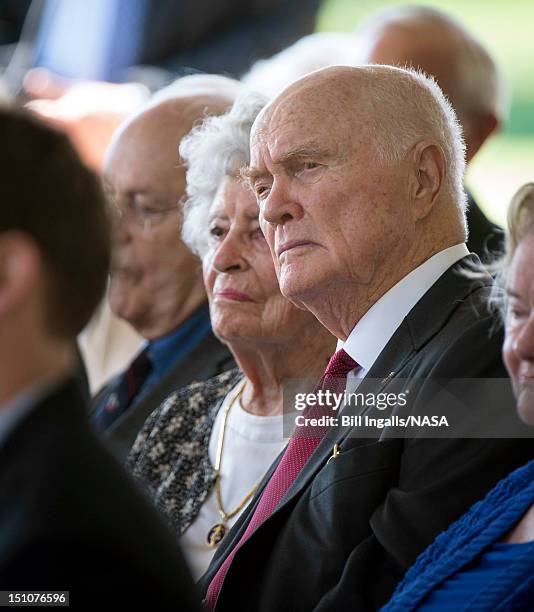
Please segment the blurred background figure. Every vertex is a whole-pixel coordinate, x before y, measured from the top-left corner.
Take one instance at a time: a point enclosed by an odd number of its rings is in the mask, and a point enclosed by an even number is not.
[[[466,144],[466,157],[468,164],[486,141],[506,120],[507,104],[503,80],[494,60],[480,42],[459,22],[440,11],[427,7],[402,6],[387,9],[371,17],[358,31],[362,48],[362,61],[366,63],[386,64],[418,68],[434,77],[452,104],[461,123]],[[501,250],[503,235],[501,230],[487,219],[468,191],[467,223],[469,232],[467,244],[470,251],[485,259],[488,252],[496,254]]]
[[[292,81],[310,71],[330,65],[356,65],[364,63],[388,64],[403,67],[415,67],[434,77],[453,105],[463,128],[467,147],[468,164],[491,135],[506,121],[507,101],[503,80],[495,62],[485,48],[462,24],[441,11],[424,6],[400,6],[387,8],[371,16],[354,34],[342,33],[318,33],[304,38],[269,60],[259,61],[243,79],[249,86],[269,95],[276,95]],[[500,228],[488,220],[468,191],[469,200],[467,219],[469,231],[468,248],[484,259],[491,253],[498,253],[501,247],[503,235]]]
[[[104,197],[97,177],[85,167],[66,137],[24,113],[0,109],[1,164],[0,257],[0,452],[0,583],[3,589],[68,590],[74,608],[81,602],[89,609],[98,609],[104,599],[114,607],[139,605],[143,608],[197,610],[191,579],[171,535],[119,465],[100,444],[87,421],[87,408],[76,378],[75,338],[91,315],[106,287],[110,254],[110,237]]]
[[[361,63],[361,54],[359,40],[353,33],[339,32],[318,32],[304,37],[285,49],[270,58],[260,60],[253,65],[249,72],[243,75],[241,80],[252,89],[272,98],[279,94],[287,85],[308,73],[327,66],[342,65],[354,66]]]
[[[318,379],[335,347],[335,338],[308,312],[298,309],[281,295],[269,249],[259,226],[258,208],[254,195],[240,177],[240,169],[249,162],[249,136],[252,123],[266,101],[262,97],[250,94],[238,98],[230,113],[220,117],[211,117],[182,140],[180,153],[187,165],[187,195],[183,232],[184,241],[201,256],[214,333],[229,347],[240,367],[201,383],[195,383],[172,394],[150,415],[135,443],[127,464],[168,519],[174,530],[197,578],[206,570],[219,544],[251,500],[259,483],[284,445],[282,414],[284,381],[288,379]]]
[[[506,123],[496,130],[468,165],[466,183],[478,204],[489,219],[501,226],[506,224],[506,208],[518,186],[532,180],[532,169],[534,165],[534,83],[530,58],[534,56],[534,41],[531,24],[534,18],[534,4],[526,0],[518,0],[513,6],[513,10],[506,4],[481,0],[419,0],[415,3],[398,0],[369,0],[362,2],[349,2],[345,0],[323,0],[317,22],[317,31],[352,34],[355,27],[369,19],[380,10],[388,7],[415,4],[440,10],[458,21],[481,42],[487,51],[496,59],[505,79],[509,93]]]
[[[107,156],[104,178],[114,213],[114,248],[109,297],[111,309],[115,315],[128,322],[147,342],[126,370],[110,381],[95,397],[91,419],[99,432],[106,432],[107,441],[121,458],[125,457],[145,419],[172,391],[193,381],[208,379],[234,365],[229,352],[213,335],[199,260],[180,239],[181,212],[179,202],[185,193],[185,171],[178,153],[180,141],[196,122],[208,115],[225,113],[241,87],[239,82],[220,76],[194,76],[181,78],[170,90],[161,92],[148,106],[128,120],[115,135]]]
[[[1,12],[5,42],[13,43],[0,51],[5,69],[4,78],[12,92],[40,100],[32,108],[68,132],[87,161],[99,170],[106,142],[121,118],[138,107],[147,95],[147,89],[156,90],[178,77],[197,71],[239,76],[257,59],[271,55],[314,29],[319,0],[254,0],[245,3],[239,0],[87,0],[82,2],[69,0],[5,0]],[[120,87],[111,83],[130,83]]]
[[[419,557],[383,610],[388,611],[475,609],[532,610],[534,599],[534,459],[499,483],[487,496],[447,530]],[[509,210],[505,256],[493,267],[500,272],[494,293],[494,300],[503,315],[505,326],[503,358],[511,379],[520,418],[529,425],[534,426],[534,182],[523,186],[514,197]]]

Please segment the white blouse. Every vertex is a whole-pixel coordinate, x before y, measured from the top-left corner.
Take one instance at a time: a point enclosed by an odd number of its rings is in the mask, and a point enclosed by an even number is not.
[[[282,415],[270,416],[257,416],[244,411],[239,402],[235,402],[228,415],[221,464],[221,494],[224,511],[229,513],[236,509],[250,491],[262,478],[287,441],[283,437]],[[215,492],[213,488],[196,518],[180,538],[180,544],[196,581],[207,569],[216,549],[208,546],[206,537],[214,525],[222,522],[216,500]],[[209,446],[209,457],[214,466],[223,414],[229,402],[235,394],[234,389],[228,393],[217,414],[211,434]],[[234,525],[245,508],[226,523],[229,528]]]

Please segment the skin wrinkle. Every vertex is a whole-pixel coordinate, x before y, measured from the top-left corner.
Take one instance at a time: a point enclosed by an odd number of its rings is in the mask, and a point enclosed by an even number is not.
[[[268,241],[283,294],[299,306],[308,309],[337,337],[344,340],[361,317],[380,297],[411,270],[440,250],[463,241],[465,230],[456,204],[445,199],[442,187],[444,173],[439,170],[441,152],[432,139],[420,147],[414,146],[398,164],[376,165],[375,148],[359,127],[368,123],[371,104],[365,97],[370,74],[363,68],[338,68],[320,70],[289,87],[261,113],[253,127],[251,137],[251,167],[253,171],[273,176],[272,185],[265,197],[259,201],[262,228]],[[288,176],[279,160],[290,150],[298,147],[311,134],[325,148],[348,159],[345,163],[319,171],[317,180],[304,181]],[[279,258],[277,251],[280,245],[293,240],[311,240],[314,244],[288,251]],[[374,69],[373,78],[387,78],[390,69]],[[334,105],[336,90],[341,92],[341,106]],[[380,110],[375,110],[376,120],[380,120]]]

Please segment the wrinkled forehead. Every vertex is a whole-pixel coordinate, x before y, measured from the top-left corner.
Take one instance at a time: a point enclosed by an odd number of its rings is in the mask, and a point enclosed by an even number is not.
[[[178,147],[185,132],[183,126],[163,121],[156,121],[151,117],[142,117],[143,121],[139,120],[126,126],[111,145],[107,153],[103,174],[108,184],[119,191],[138,192],[171,193],[181,198],[185,189],[185,169],[178,153]]]
[[[254,194],[241,178],[228,176],[221,182],[211,203],[209,209],[209,215],[228,218],[232,219],[237,217],[248,220],[253,221],[258,219],[259,212]]]
[[[251,130],[251,166],[257,166],[267,156],[276,164],[288,153],[315,149],[319,150],[324,149],[334,152],[348,149],[351,144],[357,131],[357,124],[361,117],[353,98],[347,95],[343,90],[331,91],[321,88],[316,91],[309,89],[298,91],[286,96],[282,96],[269,105],[258,117]]]

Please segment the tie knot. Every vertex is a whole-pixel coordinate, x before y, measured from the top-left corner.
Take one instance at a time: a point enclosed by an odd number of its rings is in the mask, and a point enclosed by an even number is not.
[[[358,367],[358,363],[353,359],[350,356],[343,348],[334,353],[329,362],[325,371],[324,379],[344,379],[350,371]]]

